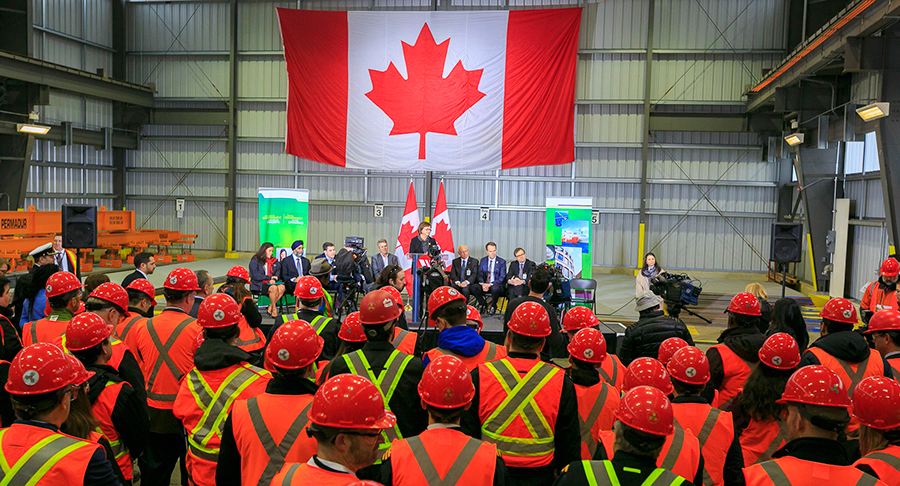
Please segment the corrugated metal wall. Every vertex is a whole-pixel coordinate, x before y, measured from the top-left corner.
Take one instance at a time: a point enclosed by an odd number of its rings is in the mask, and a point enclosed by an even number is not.
[[[503,256],[511,256],[514,246],[523,246],[533,259],[542,253],[544,234],[543,204],[547,196],[591,196],[603,215],[595,230],[594,265],[629,267],[638,263],[638,212],[648,8],[648,0],[617,0],[585,3],[579,44],[576,119],[576,163],[567,165],[470,174],[446,174],[444,178],[456,244],[468,244],[478,256],[485,241],[496,240]],[[345,171],[283,154],[286,76],[275,7],[298,7],[298,3],[248,2],[239,4],[238,39],[237,250],[255,250],[258,246],[257,187],[293,187],[310,189],[310,248],[356,234],[372,242],[383,237],[393,242],[411,176],[421,205],[424,194],[424,174]],[[656,132],[651,140],[650,191],[647,248],[657,251],[666,268],[763,271],[766,262],[754,253],[768,248],[769,226],[774,219],[774,166],[760,160],[759,141],[751,134]],[[656,1],[651,99],[656,110],[740,112],[745,88],[783,57],[785,0],[693,1]],[[227,3],[177,3],[133,2],[127,6],[130,81],[156,83],[160,106],[219,106],[230,92],[228,59],[230,7]],[[191,196],[178,182],[190,168],[207,169],[186,177],[197,203],[189,203],[183,224],[200,234],[198,248],[224,249],[224,220],[215,220],[224,209],[225,134],[194,128],[158,127],[146,130],[141,150],[129,156],[128,204],[138,210],[138,221],[173,221],[175,194]],[[432,9],[430,0],[319,0],[302,3],[303,8],[387,10]],[[450,9],[497,9],[507,4],[498,0],[453,0]],[[511,9],[577,4],[566,0],[509,1]],[[371,218],[373,203],[385,203],[385,218]],[[492,207],[491,222],[478,220],[478,207]],[[435,174],[435,194],[441,174]]]
[[[99,0],[33,0],[34,32],[34,57],[70,67],[93,72],[103,69],[110,73],[112,62],[112,3]],[[58,210],[63,203],[94,204],[111,208],[113,203],[112,153],[85,146],[57,146],[50,142],[35,142],[25,202],[25,206],[34,206],[39,210]],[[71,122],[75,128],[97,129],[112,126],[112,103],[67,93],[50,90],[50,105],[37,107],[41,121],[49,123]]]

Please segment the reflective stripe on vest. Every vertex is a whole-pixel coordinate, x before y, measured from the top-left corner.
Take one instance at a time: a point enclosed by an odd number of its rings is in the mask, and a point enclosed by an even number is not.
[[[130,320],[126,323],[119,337],[120,339],[124,341],[129,333],[133,327],[139,320],[144,319],[144,316],[136,315]]]
[[[702,451],[713,429],[717,423],[719,415],[721,411],[712,407],[709,413],[703,424],[697,437]],[[712,486],[714,482],[710,476],[706,467],[703,468],[703,482],[705,486]]]
[[[118,459],[124,456],[129,453],[128,449],[118,439],[114,440],[107,436],[103,433],[99,426],[95,428],[95,432],[99,433],[101,435],[109,442],[110,446],[115,458]]]
[[[486,340],[485,342],[488,347],[485,357],[485,362],[494,360],[496,356],[497,352],[497,345],[494,343]],[[438,347],[434,348],[434,350],[441,354],[446,355],[457,357],[461,357],[457,353]],[[484,348],[481,350],[484,351]],[[475,356],[471,357],[474,358]]]
[[[674,427],[673,439],[665,457],[660,465],[661,468],[668,470],[674,469],[685,442],[685,434],[684,429],[679,426]]]
[[[883,462],[894,469],[900,474],[900,458],[891,454],[886,453],[882,452],[872,452],[861,459],[869,459]]]
[[[352,374],[368,378],[379,388],[384,400],[384,405],[387,410],[391,411],[389,404],[405,368],[412,359],[412,356],[393,350],[383,369],[377,377],[371,372],[370,365],[361,349],[342,356]],[[380,445],[378,449],[387,449],[394,440],[403,438],[396,423],[391,429],[385,429],[382,433],[386,443]],[[405,356],[400,360],[396,359],[400,355]]]
[[[602,379],[607,383],[612,386],[616,387],[616,381],[618,374],[618,365],[612,356],[608,356],[613,365],[612,376],[606,373],[602,368],[598,368],[599,373]]]
[[[822,364],[823,358],[829,358],[833,360],[840,366],[850,381],[849,385],[847,385],[848,395],[852,398],[856,386],[864,377],[870,359],[874,350],[870,350],[870,352],[864,360],[858,363],[856,371],[854,372],[849,362],[836,357],[819,348],[810,348],[810,350]]]
[[[394,348],[397,348],[407,335],[409,332],[406,330],[400,329],[397,335],[392,341],[391,343]]]
[[[592,426],[596,421],[605,405],[610,385],[604,382],[602,388],[586,419],[582,419],[581,414],[577,414],[580,426],[582,442],[587,446],[590,456],[593,458],[597,448],[597,442],[592,435]]]
[[[158,355],[151,372],[147,380],[147,396],[151,399],[167,402],[174,402],[178,394],[160,394],[153,391],[153,386],[163,363],[165,363],[167,367],[177,381],[180,381],[184,375],[180,371],[174,361],[169,355],[169,352],[177,340],[181,333],[194,319],[192,317],[188,317],[176,326],[164,345],[161,341],[153,326],[153,318],[148,319],[146,324],[148,333],[158,351]]]
[[[782,486],[791,486],[791,484],[783,470],[777,463],[776,461],[771,460],[760,463],[759,465],[775,485]],[[879,482],[876,478],[857,470],[861,476],[854,486],[874,486]]]
[[[606,460],[604,461],[582,461],[582,463],[587,481],[590,486],[619,486],[619,481],[613,465],[611,461]],[[685,482],[685,479],[661,468],[657,468],[644,480],[641,486],[676,486]]]
[[[284,478],[282,482],[282,486],[290,486],[292,482],[292,479],[297,470],[302,464],[292,464],[286,473]]]
[[[326,325],[332,320],[329,318],[321,315],[315,317],[310,324],[313,329],[317,332],[320,336]],[[301,320],[296,312],[289,317],[293,318],[290,320]],[[282,315],[283,324],[289,322],[287,315]]]
[[[34,321],[30,323],[31,329],[30,327],[31,343],[32,344],[38,343],[38,338],[37,334],[36,323],[38,321]]]
[[[257,397],[247,400],[248,415],[260,441],[269,455],[269,460],[257,484],[259,486],[267,486],[284,465],[286,456],[301,432],[306,428],[309,420],[307,414],[311,407],[312,401],[303,409],[291,425],[280,443],[276,443],[268,429],[260,411]]]
[[[4,456],[0,453],[0,486],[34,485],[41,480],[46,473],[68,454],[82,447],[93,445],[87,442],[59,434],[54,434],[43,439],[32,446],[10,467]],[[5,433],[10,429],[4,429],[0,434],[0,444]]]
[[[560,369],[554,366],[539,362],[523,377],[520,377],[518,371],[506,360],[485,363],[485,367],[493,374],[508,395],[482,424],[482,432],[488,442],[495,443],[503,454],[514,456],[547,456],[555,451],[554,434],[550,425],[533,399]],[[503,436],[502,434],[517,417],[521,417],[533,438],[529,439]]]
[[[755,461],[757,463],[769,460],[774,453],[778,450],[782,442],[786,442],[786,421],[782,420],[777,420],[776,423],[778,424],[779,430],[775,437],[766,449]]]
[[[209,442],[214,436],[221,436],[221,427],[228,415],[233,401],[239,397],[243,390],[262,377],[257,373],[241,365],[230,373],[217,390],[213,393],[209,385],[195,368],[188,373],[187,378],[190,390],[198,406],[203,412],[198,423],[188,434],[188,441],[192,454],[202,459],[215,462],[220,449],[207,447]]]
[[[465,471],[466,467],[476,454],[481,444],[481,441],[470,438],[450,467],[445,477],[441,478],[433,462],[430,458],[421,440],[417,435],[406,440],[413,455],[427,482],[427,486],[455,486]]]

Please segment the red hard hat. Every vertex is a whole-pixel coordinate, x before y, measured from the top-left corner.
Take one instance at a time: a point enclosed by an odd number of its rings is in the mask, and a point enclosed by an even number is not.
[[[821,318],[843,323],[856,325],[858,321],[856,310],[852,303],[848,300],[843,298],[833,298],[826,303],[820,313]]]
[[[799,365],[801,358],[798,345],[796,341],[791,335],[782,332],[774,334],[768,338],[758,352],[760,362],[771,368],[782,370],[790,370],[795,368]]]
[[[200,327],[207,329],[222,328],[238,324],[241,317],[240,309],[235,300],[230,296],[226,294],[216,293],[205,298],[200,305],[197,316],[197,322]]]
[[[660,346],[658,352],[658,360],[664,365],[668,364],[675,352],[690,345],[684,340],[677,337],[672,337],[663,341]]]
[[[647,357],[641,357],[632,361],[626,369],[623,379],[623,390],[629,390],[638,386],[649,386],[657,389],[668,395],[674,392],[674,387],[664,366],[657,360]]]
[[[483,327],[483,322],[482,317],[479,311],[474,307],[470,305],[467,305],[466,315],[466,319],[473,321],[478,323],[477,331],[480,333]]]
[[[567,347],[568,351],[573,358],[590,363],[601,363],[608,357],[605,339],[601,331],[591,328],[585,328],[578,331],[573,337]]]
[[[77,277],[73,274],[69,272],[60,271],[51,275],[46,282],[45,289],[45,294],[47,298],[59,296],[71,291],[83,288],[83,286]]]
[[[304,300],[317,300],[323,298],[324,290],[320,281],[316,277],[310,276],[303,276],[297,280],[294,291],[294,296]]]
[[[164,288],[179,291],[200,291],[197,278],[194,272],[186,268],[180,267],[181,268],[176,268],[169,273],[164,283]]]
[[[156,291],[154,286],[147,279],[141,278],[133,281],[125,288],[137,290],[145,294],[153,300],[153,306],[157,305],[157,301],[155,299],[155,295]]]
[[[13,395],[35,395],[59,390],[71,384],[74,376],[74,371],[71,363],[62,349],[52,343],[36,343],[25,347],[19,352],[11,363],[7,382],[5,386],[6,391]]]
[[[460,292],[453,288],[448,286],[443,286],[434,290],[429,297],[428,302],[429,319],[433,318],[434,313],[442,306],[455,301],[466,301],[466,299]]]
[[[876,429],[885,430],[900,427],[900,385],[897,381],[880,376],[871,376],[860,381],[855,389],[852,400],[853,408],[853,415],[861,424]]]
[[[394,287],[390,285],[385,286],[380,288],[380,289],[390,294],[395,303],[402,308],[403,304],[403,300],[399,290]]]
[[[127,312],[129,300],[127,292],[123,287],[118,284],[110,282],[106,282],[95,288],[88,296],[91,297],[107,301],[115,305],[123,315]]]
[[[314,362],[320,356],[325,342],[306,321],[300,320],[286,322],[277,328],[265,350],[265,368],[271,372],[276,371],[274,367],[293,370],[303,368]]]
[[[885,309],[876,312],[870,319],[867,330],[863,333],[868,334],[874,332],[900,331],[900,311],[893,309]]]
[[[900,272],[900,262],[899,262],[893,258],[888,258],[881,264],[880,272],[882,276],[893,277],[897,276]]]
[[[795,371],[788,381],[782,396],[776,403],[800,403],[825,406],[850,408],[851,404],[850,398],[839,376],[833,371],[826,367],[819,365],[808,365]]]
[[[399,317],[402,311],[396,304],[394,300],[388,292],[379,289],[366,294],[361,301],[360,306],[360,322],[364,325],[375,325],[387,323]]]
[[[101,317],[94,313],[90,312],[85,312],[73,317],[67,325],[65,333],[65,347],[70,351],[81,351],[89,349],[101,343],[110,336],[112,329]]]
[[[727,310],[728,312],[759,317],[761,313],[760,303],[756,296],[746,292],[742,292],[737,294],[733,297]]]
[[[598,326],[599,322],[596,316],[591,309],[583,306],[578,306],[570,309],[564,314],[562,324],[564,332],[575,331],[586,328],[593,328]]]
[[[312,423],[322,426],[346,429],[385,429],[393,427],[396,423],[396,416],[384,408],[384,401],[380,391],[371,381],[353,374],[341,374],[327,380],[317,391],[314,397],[308,417]]]
[[[528,301],[530,302],[524,302],[515,308],[508,324],[509,329],[517,334],[525,336],[544,338],[551,334],[551,329],[549,316],[544,307],[537,303]]]
[[[663,436],[672,434],[674,430],[673,421],[673,412],[671,404],[664,393],[652,386],[638,386],[625,393],[615,414],[616,418],[629,427],[649,434]]]
[[[681,382],[694,385],[702,385],[707,383],[710,379],[710,373],[709,362],[705,354],[699,349],[693,346],[689,346],[676,351],[667,365],[667,370],[671,377]]]
[[[72,355],[67,355],[72,367],[73,375],[71,384],[78,386],[85,384],[91,377],[95,375],[95,372],[91,371],[92,372],[87,371],[83,363]]]
[[[476,392],[468,369],[460,359],[454,356],[442,355],[430,362],[423,375],[418,385],[418,394],[425,403],[437,408],[448,409],[462,407],[471,402]]]
[[[342,341],[358,343],[367,341],[365,332],[360,321],[359,312],[357,311],[350,314],[342,321],[338,336]]]
[[[249,271],[244,267],[239,265],[231,268],[226,274],[226,276],[235,277],[243,280],[249,283],[250,279]]]
[[[199,348],[205,340],[204,334],[205,333],[202,332],[198,333],[194,341],[193,347],[192,349],[191,356],[194,356]]]

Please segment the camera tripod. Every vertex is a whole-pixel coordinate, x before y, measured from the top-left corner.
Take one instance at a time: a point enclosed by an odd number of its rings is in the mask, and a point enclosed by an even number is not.
[[[343,298],[334,315],[335,319],[339,320],[353,312],[358,311],[358,306],[356,301],[359,290],[359,284],[354,280],[346,283],[341,283],[342,287]]]
[[[669,315],[672,317],[678,318],[682,310],[693,316],[698,318],[709,324],[713,324],[711,320],[689,309],[681,302],[666,302],[666,307]]]

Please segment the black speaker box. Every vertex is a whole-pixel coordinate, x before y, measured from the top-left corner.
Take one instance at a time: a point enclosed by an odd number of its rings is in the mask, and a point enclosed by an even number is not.
[[[802,233],[803,234],[802,224],[798,223],[774,223],[772,229],[771,251],[770,260],[778,263],[801,262]]]
[[[97,210],[96,206],[77,205],[66,204],[62,206],[62,231],[63,247],[71,249],[92,249],[97,247]]]

